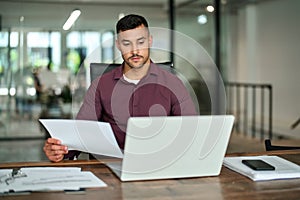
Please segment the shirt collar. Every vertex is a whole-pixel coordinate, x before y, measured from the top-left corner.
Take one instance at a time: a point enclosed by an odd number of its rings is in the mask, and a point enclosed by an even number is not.
[[[158,75],[159,74],[157,65],[156,64],[152,62],[152,61],[151,59],[150,67],[147,75],[151,74],[152,75]]]
[[[113,79],[117,79],[117,80],[121,78],[122,76],[123,78],[123,72],[124,62],[118,67],[117,68],[114,73],[113,77],[115,78]]]

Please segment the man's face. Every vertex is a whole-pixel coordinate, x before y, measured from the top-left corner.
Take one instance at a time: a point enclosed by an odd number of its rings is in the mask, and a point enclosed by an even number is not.
[[[131,68],[141,68],[145,63],[149,61],[150,50],[148,49],[151,47],[152,43],[152,38],[149,34],[148,30],[143,25],[133,29],[121,32],[118,35],[116,42],[117,47],[120,51],[122,55],[122,57],[125,63],[126,64]]]

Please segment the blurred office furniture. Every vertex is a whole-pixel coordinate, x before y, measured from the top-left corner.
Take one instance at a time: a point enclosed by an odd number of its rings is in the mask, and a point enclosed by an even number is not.
[[[276,145],[272,145],[271,141],[272,140],[268,139],[266,140],[265,141],[265,145],[266,151],[282,150],[289,150],[300,149],[300,146],[286,146]],[[291,129],[295,129],[299,124],[300,122],[300,118],[298,119],[291,125]]]
[[[273,96],[272,85],[268,84],[242,83],[232,82],[225,82],[226,93],[228,98],[228,112],[235,115],[236,121],[234,128],[235,132],[239,133],[243,133],[245,136],[249,134],[254,138],[256,138],[258,133],[262,142],[265,138],[272,139],[273,135],[272,131],[273,117]]]
[[[266,151],[271,151],[286,150],[291,150],[300,149],[300,146],[284,146],[272,145],[271,141],[270,139],[266,139],[265,142],[265,147]]]

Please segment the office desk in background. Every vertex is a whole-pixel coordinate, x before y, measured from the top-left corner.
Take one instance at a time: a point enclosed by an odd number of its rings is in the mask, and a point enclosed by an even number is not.
[[[254,182],[248,178],[235,172],[223,167],[220,175],[216,177],[207,177],[179,179],[158,180],[148,181],[126,182],[120,182],[110,170],[103,164],[99,161],[95,160],[89,161],[64,161],[60,163],[41,162],[25,163],[8,163],[0,164],[0,168],[26,167],[43,166],[47,167],[54,166],[68,167],[73,166],[81,167],[82,169],[91,171],[108,185],[107,187],[92,189],[86,189],[83,194],[81,192],[70,194],[63,192],[36,192],[25,195],[13,195],[0,196],[0,199],[19,200],[27,199],[38,200],[42,199],[53,200],[65,200],[69,199],[76,200],[82,200],[107,199],[111,200],[130,199],[140,200],[144,199],[159,200],[167,200],[180,199],[184,200],[191,199],[211,199],[216,200],[221,199],[225,200],[240,199],[246,200],[259,199],[284,199],[288,200],[295,199],[300,199],[300,179],[279,180],[260,182]],[[277,155],[300,165],[300,150],[293,151],[280,151],[245,154],[231,154],[226,156],[232,156],[273,155]]]

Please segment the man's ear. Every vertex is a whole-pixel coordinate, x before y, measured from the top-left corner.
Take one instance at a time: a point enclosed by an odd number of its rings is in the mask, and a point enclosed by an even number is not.
[[[149,37],[149,47],[152,47],[153,42],[153,38],[151,34]]]
[[[115,41],[115,44],[119,51],[120,51],[120,47],[119,40],[117,38]]]

